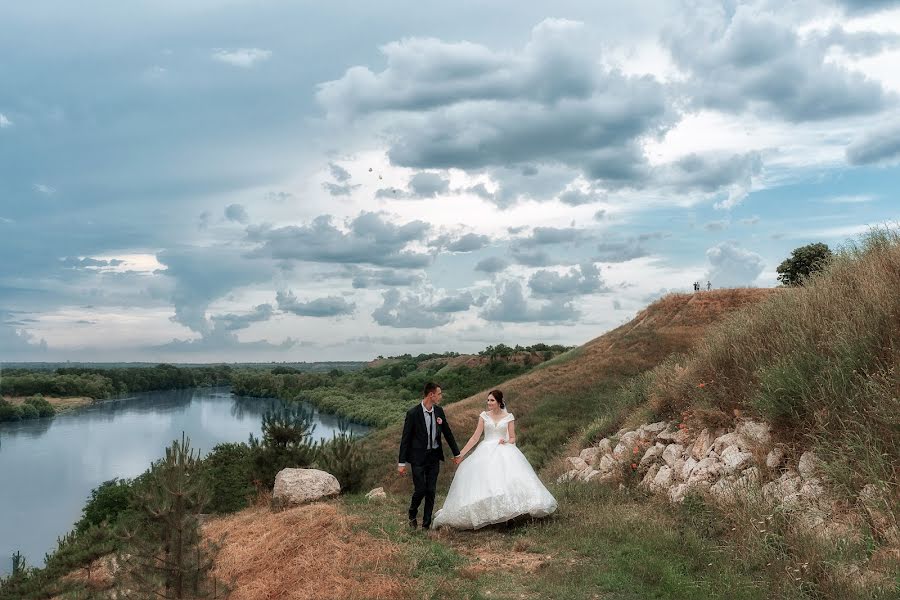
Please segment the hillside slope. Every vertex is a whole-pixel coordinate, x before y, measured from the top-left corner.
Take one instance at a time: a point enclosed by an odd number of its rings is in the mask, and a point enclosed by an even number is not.
[[[779,290],[746,288],[720,290],[690,294],[670,294],[650,305],[629,322],[523,375],[510,380],[500,386],[508,400],[508,407],[517,417],[523,451],[539,466],[551,454],[559,453],[570,436],[590,421],[598,405],[626,378],[656,366],[670,354],[686,352],[693,347],[710,325],[720,322],[725,315],[768,298]],[[373,461],[378,465],[373,471],[374,483],[399,491],[410,483],[396,476],[396,453],[401,423],[372,434],[370,442]],[[488,390],[484,390],[459,402],[444,407],[461,447],[474,429]],[[442,480],[448,480],[453,469],[442,469]]]

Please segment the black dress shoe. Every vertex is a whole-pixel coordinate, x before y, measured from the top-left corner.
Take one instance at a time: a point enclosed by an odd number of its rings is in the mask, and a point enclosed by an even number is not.
[[[423,530],[429,530],[431,527],[431,523],[424,523],[424,521],[422,526]]]
[[[416,529],[418,528],[418,524],[416,519],[410,519],[408,523],[410,528],[412,529]]]

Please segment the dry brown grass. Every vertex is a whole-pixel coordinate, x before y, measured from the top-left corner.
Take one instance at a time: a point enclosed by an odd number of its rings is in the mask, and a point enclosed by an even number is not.
[[[290,599],[296,600],[371,599],[393,599],[409,597],[409,583],[407,579],[394,573],[400,550],[396,545],[354,529],[357,519],[347,516],[334,504],[321,503],[303,506],[275,513],[264,507],[254,507],[233,515],[210,521],[204,526],[204,533],[213,541],[225,536],[217,561],[215,574],[224,581],[234,581],[233,600]]]

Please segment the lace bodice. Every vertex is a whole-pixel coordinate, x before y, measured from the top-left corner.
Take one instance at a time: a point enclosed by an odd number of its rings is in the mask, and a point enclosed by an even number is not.
[[[515,419],[514,415],[510,413],[506,413],[496,424],[487,411],[486,411],[481,413],[481,417],[484,421],[484,441],[498,441],[502,438],[508,440],[508,423]]]

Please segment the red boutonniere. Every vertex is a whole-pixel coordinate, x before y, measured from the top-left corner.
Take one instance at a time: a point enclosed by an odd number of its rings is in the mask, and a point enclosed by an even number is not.
[[[436,421],[438,425],[442,425],[443,423],[443,422],[442,418],[438,417],[437,417]]]

